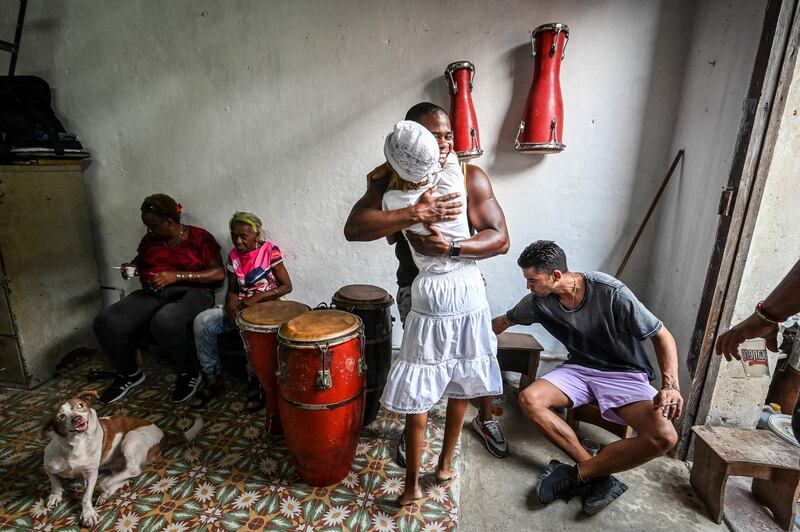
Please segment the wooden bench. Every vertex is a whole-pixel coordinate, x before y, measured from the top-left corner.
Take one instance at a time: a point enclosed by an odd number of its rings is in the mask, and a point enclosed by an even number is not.
[[[498,337],[498,347],[497,358],[501,370],[521,373],[519,388],[520,391],[532,383],[536,378],[542,347],[532,335],[524,333],[503,332]]]
[[[795,502],[800,494],[800,450],[768,430],[753,430],[708,426],[695,426],[691,428],[696,435],[693,467],[690,476],[690,483],[705,505],[712,520],[720,524],[723,519],[725,487],[729,476],[753,477],[752,492],[755,498],[770,509],[779,525],[786,530],[792,530],[795,513]]]

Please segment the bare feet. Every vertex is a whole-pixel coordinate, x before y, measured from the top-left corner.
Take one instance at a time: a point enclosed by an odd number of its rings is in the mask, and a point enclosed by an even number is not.
[[[438,482],[446,482],[452,480],[456,476],[454,471],[451,468],[449,464],[445,465],[437,465],[435,476]]]
[[[398,501],[401,506],[408,506],[415,503],[415,502],[423,497],[422,491],[420,487],[416,487],[410,491],[407,489],[398,497]]]

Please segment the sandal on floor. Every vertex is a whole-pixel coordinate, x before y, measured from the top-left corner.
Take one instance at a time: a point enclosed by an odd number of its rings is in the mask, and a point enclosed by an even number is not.
[[[205,386],[196,392],[189,402],[189,406],[193,408],[203,408],[219,393],[224,390],[224,383],[221,376],[207,377]]]
[[[244,407],[246,411],[255,412],[263,408],[265,403],[265,396],[262,388],[259,382],[251,378],[248,384],[248,388],[245,405]]]

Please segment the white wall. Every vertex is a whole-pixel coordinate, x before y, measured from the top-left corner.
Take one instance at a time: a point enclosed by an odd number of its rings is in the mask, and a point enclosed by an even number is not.
[[[780,125],[776,145],[743,274],[742,280],[736,301],[732,324],[737,323],[751,314],[756,303],[765,298],[780,281],[800,257],[800,234],[798,230],[797,201],[800,196],[800,139],[800,63],[796,63],[794,73]],[[727,363],[723,361],[716,384],[709,414],[709,423],[751,427],[755,424],[767,393],[770,379],[766,378],[745,378],[741,365],[738,361]]]
[[[765,1],[720,2],[708,0],[698,2],[675,121],[675,130],[670,142],[670,158],[681,148],[685,149],[685,157],[673,176],[652,223],[645,233],[649,247],[642,249],[638,264],[649,276],[643,287],[644,298],[652,310],[663,320],[676,339],[681,361],[681,383],[686,394],[691,388],[686,361],[717,228],[720,192],[728,179],[735,144],[762,26]]]
[[[525,245],[538,238],[556,239],[566,250],[573,270],[602,269],[613,273],[677,146],[687,147],[687,160],[661,207],[666,213],[647,238],[655,241],[656,258],[649,262],[650,244],[642,242],[624,278],[687,344],[695,315],[685,295],[699,296],[716,219],[698,207],[712,201],[725,177],[758,31],[763,1],[695,3],[688,1],[531,2],[526,0],[442,2],[404,1],[143,2],[31,2],[17,73],[43,76],[55,89],[55,109],[94,155],[86,180],[98,244],[102,282],[123,284],[109,267],[131,257],[142,232],[137,210],[143,196],[160,190],[173,195],[185,206],[186,221],[206,226],[227,246],[226,221],[235,209],[254,210],[265,219],[269,236],[282,247],[296,288],[291,297],[312,304],[328,299],[339,286],[354,282],[377,284],[394,291],[395,259],[385,243],[347,244],[341,229],[353,202],[363,192],[366,173],[381,162],[383,135],[416,102],[427,99],[450,107],[441,72],[449,61],[471,59],[478,69],[474,97],[485,155],[475,162],[487,171],[509,222],[512,244],[509,255],[483,262],[493,313],[503,312],[523,295],[524,285],[514,261]],[[513,152],[513,141],[531,83],[529,30],[552,20],[569,24],[571,37],[562,72],[567,150],[560,155],[528,156]],[[5,28],[17,16],[4,6]]]

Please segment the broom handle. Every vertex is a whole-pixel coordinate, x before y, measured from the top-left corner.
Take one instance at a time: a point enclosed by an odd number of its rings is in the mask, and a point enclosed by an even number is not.
[[[650,206],[631,243],[628,248],[626,253],[615,275],[616,279],[620,277],[651,216],[661,197],[679,162],[684,157],[684,150],[680,149],[677,153],[665,177]]]

